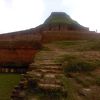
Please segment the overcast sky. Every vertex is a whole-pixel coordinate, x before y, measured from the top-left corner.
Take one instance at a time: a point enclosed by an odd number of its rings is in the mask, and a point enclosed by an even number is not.
[[[100,33],[100,10],[100,0],[0,0],[0,33],[4,33],[9,32],[21,30],[32,28],[33,28],[43,23],[45,20],[50,14],[50,13],[55,11],[60,12],[65,12],[71,16],[71,18],[72,18],[77,21],[82,25],[90,28],[90,30],[95,30],[97,29]]]

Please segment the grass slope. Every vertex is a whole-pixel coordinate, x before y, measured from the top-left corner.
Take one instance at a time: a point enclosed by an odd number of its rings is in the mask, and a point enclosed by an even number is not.
[[[64,67],[65,77],[63,79],[64,86],[68,93],[67,95],[67,99],[65,100],[100,100],[100,96],[98,95],[97,95],[100,91],[100,40],[79,40],[73,41],[68,40],[64,41],[57,41],[50,43],[44,45],[45,48],[49,48],[44,50],[50,50],[54,51],[56,55],[58,55],[60,59],[56,59],[59,60],[56,62],[61,62],[62,64],[63,69]]]
[[[40,54],[44,52],[44,53],[48,53],[48,56],[45,57],[50,58],[55,58],[55,61],[58,62],[62,63],[62,65],[64,72],[64,76],[60,78],[62,82],[66,93],[64,95],[59,94],[59,96],[59,97],[55,99],[54,96],[51,100],[100,100],[100,95],[97,94],[100,92],[100,44],[100,40],[85,40],[71,41],[67,40],[65,41],[57,41],[50,43],[44,44],[44,46]],[[52,94],[55,95],[55,92],[49,93],[50,96],[46,95],[47,94],[42,92],[36,93],[36,95],[32,92],[33,93],[28,92],[30,97],[30,98],[40,100],[44,100],[46,97],[46,100],[50,100],[49,98]],[[52,55],[48,52],[50,51],[54,53],[53,55]],[[41,57],[42,59],[43,55],[39,55],[40,59]],[[60,96],[61,95],[61,98]]]

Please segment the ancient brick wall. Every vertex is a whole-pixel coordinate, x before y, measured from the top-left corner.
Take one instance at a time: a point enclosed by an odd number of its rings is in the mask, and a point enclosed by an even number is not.
[[[0,64],[4,63],[8,64],[6,63],[29,63],[30,65],[31,61],[33,61],[33,59],[37,51],[33,49],[14,49],[16,50],[10,49],[0,49]]]
[[[21,31],[9,33],[7,34],[0,34],[0,41],[21,41],[19,40],[24,41],[40,41],[41,40],[41,36],[37,30],[33,30],[31,29],[29,30]]]
[[[88,31],[84,32],[78,31],[60,31],[62,32],[58,31],[50,31],[52,32],[48,31],[46,31],[42,33],[42,42],[47,42],[59,40],[74,40],[87,39],[100,38],[100,35],[94,32],[90,32]]]
[[[22,63],[23,65],[27,63],[30,64],[34,57],[36,53],[41,47],[41,35],[37,32],[39,31],[34,31],[34,29],[30,29],[30,30],[21,31],[17,32],[13,32],[8,34],[0,34],[0,66],[2,66],[2,64],[7,64],[5,65],[14,64]]]
[[[100,35],[94,32],[84,31],[85,32],[79,31],[68,31],[68,27],[66,27],[63,25],[59,25],[55,27],[55,25],[53,26],[48,27],[48,26],[46,27],[41,25],[33,29],[23,31],[8,33],[10,34],[1,34],[0,37],[0,61],[1,63],[14,62],[32,62],[30,61],[34,59],[33,58],[36,53],[38,49],[41,49],[38,47],[41,47],[41,44],[45,42],[49,42],[59,40],[73,40],[94,38],[100,38]]]

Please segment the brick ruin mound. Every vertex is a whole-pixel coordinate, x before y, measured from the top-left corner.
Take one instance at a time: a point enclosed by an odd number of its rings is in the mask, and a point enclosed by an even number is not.
[[[90,29],[81,25],[77,22],[72,19],[71,18],[70,16],[63,12],[52,12],[51,14],[42,25],[40,25],[35,28],[30,29],[16,32],[12,32],[8,34],[9,33],[4,34],[0,34],[0,65],[3,65],[11,63],[18,63],[22,62],[26,63],[27,61],[28,65],[33,60],[34,56],[36,53],[41,47],[42,43],[47,42],[58,40],[75,40],[80,39],[99,38],[100,36],[100,35],[95,32],[92,32],[88,30]]]

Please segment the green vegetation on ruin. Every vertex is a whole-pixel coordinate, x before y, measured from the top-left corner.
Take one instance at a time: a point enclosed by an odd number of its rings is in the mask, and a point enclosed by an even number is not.
[[[68,24],[66,25],[74,24],[78,25],[78,23],[70,18],[70,16],[63,12],[52,12],[50,16],[44,23],[45,24],[60,24],[58,23],[63,24]]]
[[[95,61],[91,62],[93,61],[90,61],[83,59],[75,57],[69,56],[71,57],[67,56],[64,58],[63,65],[65,73],[72,72],[87,72],[91,71],[95,69],[97,65],[97,61],[94,62]],[[99,62],[100,62],[100,61],[99,60]],[[100,64],[99,63],[99,65],[100,65]]]
[[[56,58],[56,62],[58,62],[62,63],[62,67],[64,68],[64,72],[65,76],[64,75],[61,79],[63,82],[64,87],[67,92],[67,98],[63,100],[92,100],[92,98],[93,96],[95,100],[99,100],[100,98],[100,96],[96,94],[99,92],[100,92],[100,88],[99,90],[100,84],[100,44],[100,40],[65,40],[67,41],[63,40],[65,41],[56,41],[49,43],[45,44],[44,47],[45,48],[44,50],[48,51],[50,50],[55,52],[54,58],[55,57],[58,55],[59,59]]]
[[[66,49],[68,50],[69,47],[71,50],[78,51],[100,51],[100,40],[99,39],[95,40],[97,39],[93,40],[72,40],[64,41],[66,40],[60,41],[56,41],[51,43],[54,45],[58,48],[63,49],[63,50]]]

